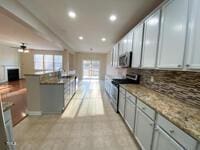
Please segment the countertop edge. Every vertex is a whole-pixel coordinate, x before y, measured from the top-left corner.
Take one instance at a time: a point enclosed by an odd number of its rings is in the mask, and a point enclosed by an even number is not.
[[[141,97],[136,94],[138,93],[133,93],[133,91],[131,91],[125,86],[127,85],[120,84],[120,87],[124,88],[124,89],[133,94],[138,98],[145,104],[151,108],[156,112],[163,116],[165,118],[169,121],[171,122],[176,126],[186,133],[193,138],[199,142],[200,142],[200,136],[196,135],[195,135],[190,131],[182,126],[178,123],[162,112],[160,111],[156,108],[152,106],[146,102],[141,98],[139,98]],[[161,95],[163,95],[163,94],[157,92],[144,86],[140,85],[141,86],[144,88],[145,88],[152,91],[152,92],[157,93]],[[179,100],[174,99],[174,100],[179,101]],[[165,95],[164,95],[164,96],[169,97]]]

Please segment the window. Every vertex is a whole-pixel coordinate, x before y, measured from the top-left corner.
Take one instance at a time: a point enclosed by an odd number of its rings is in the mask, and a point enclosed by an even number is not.
[[[52,70],[56,71],[62,68],[63,66],[63,60],[62,55],[49,55],[35,54],[34,57],[34,69],[37,71],[45,71],[43,70],[50,71],[54,71]]]
[[[62,68],[63,67],[62,64],[63,66],[62,60],[62,56],[60,55],[54,55],[54,70],[58,70]]]
[[[53,55],[44,55],[44,64],[45,70],[49,71],[52,70],[53,70]]]
[[[34,56],[34,69],[37,70],[43,70],[44,69],[43,66],[43,55],[37,54],[35,55]]]

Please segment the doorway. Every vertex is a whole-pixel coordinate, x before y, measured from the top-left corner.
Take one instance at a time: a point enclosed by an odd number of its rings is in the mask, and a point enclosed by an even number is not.
[[[83,70],[83,79],[99,79],[100,67],[100,61],[98,60],[83,60],[82,66]]]

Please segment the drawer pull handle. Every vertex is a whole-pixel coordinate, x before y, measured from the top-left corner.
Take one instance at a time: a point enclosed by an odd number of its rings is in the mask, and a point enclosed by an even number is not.
[[[154,130],[156,131],[159,131],[159,128],[157,127],[156,126]]]
[[[153,127],[154,124],[152,123],[148,124]]]
[[[142,110],[146,110],[146,108],[144,107],[142,107]]]
[[[190,67],[190,65],[188,64],[186,64],[186,67]]]
[[[169,131],[171,134],[175,132],[174,130],[169,130]]]

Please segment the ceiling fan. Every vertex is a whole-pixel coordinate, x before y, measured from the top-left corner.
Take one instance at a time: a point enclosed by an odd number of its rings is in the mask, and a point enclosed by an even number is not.
[[[23,53],[29,53],[29,49],[28,51],[27,46],[25,46],[25,43],[21,43],[20,47],[18,47],[18,52]]]

